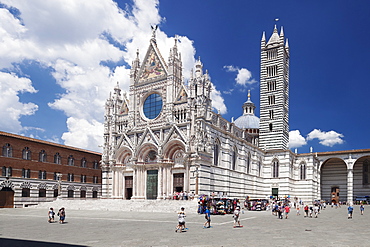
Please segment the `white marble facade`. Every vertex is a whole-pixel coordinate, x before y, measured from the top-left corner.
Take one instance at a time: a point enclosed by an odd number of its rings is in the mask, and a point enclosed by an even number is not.
[[[243,115],[236,121],[228,121],[212,110],[210,94],[211,90],[211,82],[207,71],[203,72],[203,63],[198,60],[188,82],[183,82],[181,55],[178,51],[176,39],[167,61],[163,59],[157,45],[154,31],[146,54],[142,62],[139,59],[139,51],[131,67],[129,92],[122,92],[118,84],[106,102],[104,144],[102,163],[103,175],[102,196],[106,198],[135,199],[164,199],[176,191],[185,191],[197,194],[220,194],[240,198],[269,198],[274,192],[281,196],[298,197],[305,201],[320,199],[331,200],[331,188],[338,186],[341,192],[340,200],[353,200],[357,196],[370,195],[370,190],[364,174],[363,164],[370,160],[370,150],[353,150],[349,152],[316,153],[296,154],[287,149],[289,128],[288,120],[289,106],[289,47],[282,29],[279,36],[276,27],[267,43],[264,34],[261,43],[261,102],[260,123],[256,124],[255,108],[249,95],[243,106]]]

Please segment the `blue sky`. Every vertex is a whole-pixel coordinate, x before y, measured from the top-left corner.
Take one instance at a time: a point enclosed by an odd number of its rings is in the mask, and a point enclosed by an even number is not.
[[[252,100],[257,106],[255,115],[259,116],[260,41],[264,30],[268,39],[276,23],[279,29],[283,26],[285,35],[288,39],[291,53],[290,66],[290,114],[291,146],[300,153],[309,152],[310,146],[316,152],[369,148],[370,131],[367,112],[370,108],[368,74],[370,66],[370,50],[367,44],[369,37],[367,30],[370,25],[368,15],[370,1],[233,1],[197,0],[179,1],[167,0],[157,1],[67,0],[44,1],[40,0],[0,0],[0,97],[2,103],[0,107],[0,130],[87,149],[101,151],[105,100],[117,82],[127,91],[129,66],[136,55],[136,49],[140,49],[140,58],[144,57],[151,34],[150,25],[158,24],[157,43],[166,60],[175,35],[179,37],[186,78],[199,55],[204,66],[209,72],[215,88],[213,96],[215,106],[228,121],[243,114],[241,106],[247,99],[247,91],[251,90]]]

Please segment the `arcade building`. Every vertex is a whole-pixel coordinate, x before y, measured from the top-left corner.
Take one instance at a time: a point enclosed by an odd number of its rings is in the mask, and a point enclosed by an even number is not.
[[[282,27],[279,33],[276,25],[272,34],[267,40],[263,32],[261,43],[260,86],[260,118],[255,115],[255,107],[250,94],[241,108],[241,116],[230,122],[212,110],[211,90],[212,86],[208,72],[204,70],[202,61],[197,61],[188,81],[184,81],[181,55],[178,50],[176,38],[166,61],[158,48],[154,30],[144,59],[140,62],[139,51],[131,66],[129,92],[122,92],[118,84],[107,100],[105,105],[104,148],[101,164],[102,168],[102,197],[139,200],[150,199],[165,199],[175,192],[185,191],[197,194],[209,194],[213,193],[234,198],[268,198],[272,196],[287,196],[300,198],[307,203],[314,200],[339,201],[354,201],[358,197],[370,196],[370,149],[332,152],[296,154],[289,149],[289,72],[290,48]]]

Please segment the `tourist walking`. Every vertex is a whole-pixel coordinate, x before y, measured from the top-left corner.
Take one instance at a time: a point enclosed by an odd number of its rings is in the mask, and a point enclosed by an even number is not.
[[[299,216],[300,214],[300,206],[298,203],[296,206],[296,215]]]
[[[280,203],[277,210],[278,215],[278,219],[283,219],[283,208]]]
[[[319,206],[317,205],[316,204],[313,208],[315,217],[316,219],[318,216],[319,210]]]
[[[348,207],[348,219],[352,219],[353,209],[352,205],[350,204]]]
[[[236,228],[237,226],[238,223],[238,227],[243,227],[240,223],[240,208],[238,207],[236,207],[233,214],[234,223],[233,227]]]
[[[59,223],[62,224],[64,223],[66,215],[65,210],[65,209],[63,206],[60,210],[59,208],[58,214],[59,218]]]
[[[186,208],[182,207],[181,209],[182,210],[178,212],[178,224],[176,228],[175,232],[179,231],[181,233],[185,227],[185,218],[186,216],[184,210]]]
[[[360,212],[362,216],[364,213],[364,206],[362,203],[360,206]]]
[[[206,222],[204,224],[203,228],[209,228],[211,227],[210,223],[211,221],[211,217],[209,207],[207,207],[205,211],[205,216]]]
[[[54,222],[54,217],[55,213],[53,209],[54,208],[50,208],[48,212],[48,221],[49,223]]]
[[[289,205],[286,205],[284,209],[285,209],[285,218],[288,219],[288,214],[289,216],[290,209]]]

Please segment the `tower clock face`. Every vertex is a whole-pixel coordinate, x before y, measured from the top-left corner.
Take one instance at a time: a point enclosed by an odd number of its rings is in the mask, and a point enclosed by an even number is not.
[[[149,119],[155,119],[160,113],[162,109],[163,105],[162,97],[157,93],[151,93],[145,100],[143,106],[143,112],[145,117]]]

